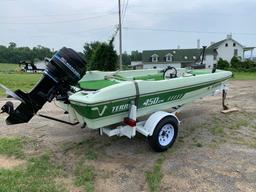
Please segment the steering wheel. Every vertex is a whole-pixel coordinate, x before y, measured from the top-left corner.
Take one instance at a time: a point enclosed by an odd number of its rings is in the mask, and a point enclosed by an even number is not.
[[[177,76],[177,69],[174,67],[168,66],[163,72],[163,78],[166,79],[170,79],[178,77]]]

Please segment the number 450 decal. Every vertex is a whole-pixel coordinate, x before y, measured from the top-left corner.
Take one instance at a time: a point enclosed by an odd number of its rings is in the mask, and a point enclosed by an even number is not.
[[[157,104],[164,102],[164,100],[160,100],[160,98],[158,97],[154,97],[156,98],[150,98],[146,100],[143,104],[145,106],[149,106]]]

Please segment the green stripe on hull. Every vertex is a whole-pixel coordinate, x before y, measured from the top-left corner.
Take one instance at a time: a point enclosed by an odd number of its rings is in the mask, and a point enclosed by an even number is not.
[[[128,99],[126,100],[114,102],[111,102],[108,104],[93,106],[82,106],[74,104],[71,104],[71,105],[80,115],[85,117],[89,119],[94,119],[107,116],[116,114],[130,110],[129,109],[129,105],[133,99]],[[118,105],[118,109],[117,107]]]
[[[71,103],[72,106],[80,115],[89,119],[95,119],[125,112],[127,112],[129,109],[130,102],[135,100],[135,96],[132,98],[125,98],[121,100],[118,100],[110,101],[107,103],[92,105],[94,106],[90,105],[75,103]],[[181,88],[177,90],[172,90],[165,92],[155,92],[149,95],[141,95],[138,100],[138,109],[146,107],[148,107],[160,104],[178,100],[182,99],[186,93],[192,92],[206,87],[213,88],[212,86],[216,87],[220,85],[220,83],[224,80],[220,80],[222,81],[212,82],[207,84],[191,87]]]

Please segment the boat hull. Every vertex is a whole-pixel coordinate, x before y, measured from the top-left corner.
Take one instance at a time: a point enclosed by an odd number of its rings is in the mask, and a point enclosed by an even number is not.
[[[154,81],[131,81],[122,83],[108,87],[87,95],[83,95],[83,93],[79,93],[71,96],[69,99],[71,103],[71,106],[78,120],[82,123],[86,123],[89,128],[95,129],[117,123],[122,122],[124,118],[128,116],[129,107],[131,103],[135,103],[137,107],[137,117],[144,116],[160,110],[164,110],[191,102],[202,97],[213,94],[216,90],[220,88],[223,84],[232,74],[229,72],[222,71],[213,75],[211,74],[201,75],[197,77],[191,76],[193,77],[180,78],[168,80]]]

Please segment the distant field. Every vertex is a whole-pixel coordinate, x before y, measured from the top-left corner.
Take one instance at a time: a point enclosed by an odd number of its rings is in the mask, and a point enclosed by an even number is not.
[[[15,73],[19,71],[20,69],[18,64],[11,64],[1,63],[0,66],[0,73]]]
[[[43,75],[41,74],[31,74],[20,72],[19,69],[18,64],[0,64],[0,83],[13,90],[20,89],[26,91],[30,90],[40,78]],[[5,96],[5,94],[1,88],[0,91],[0,96]]]

